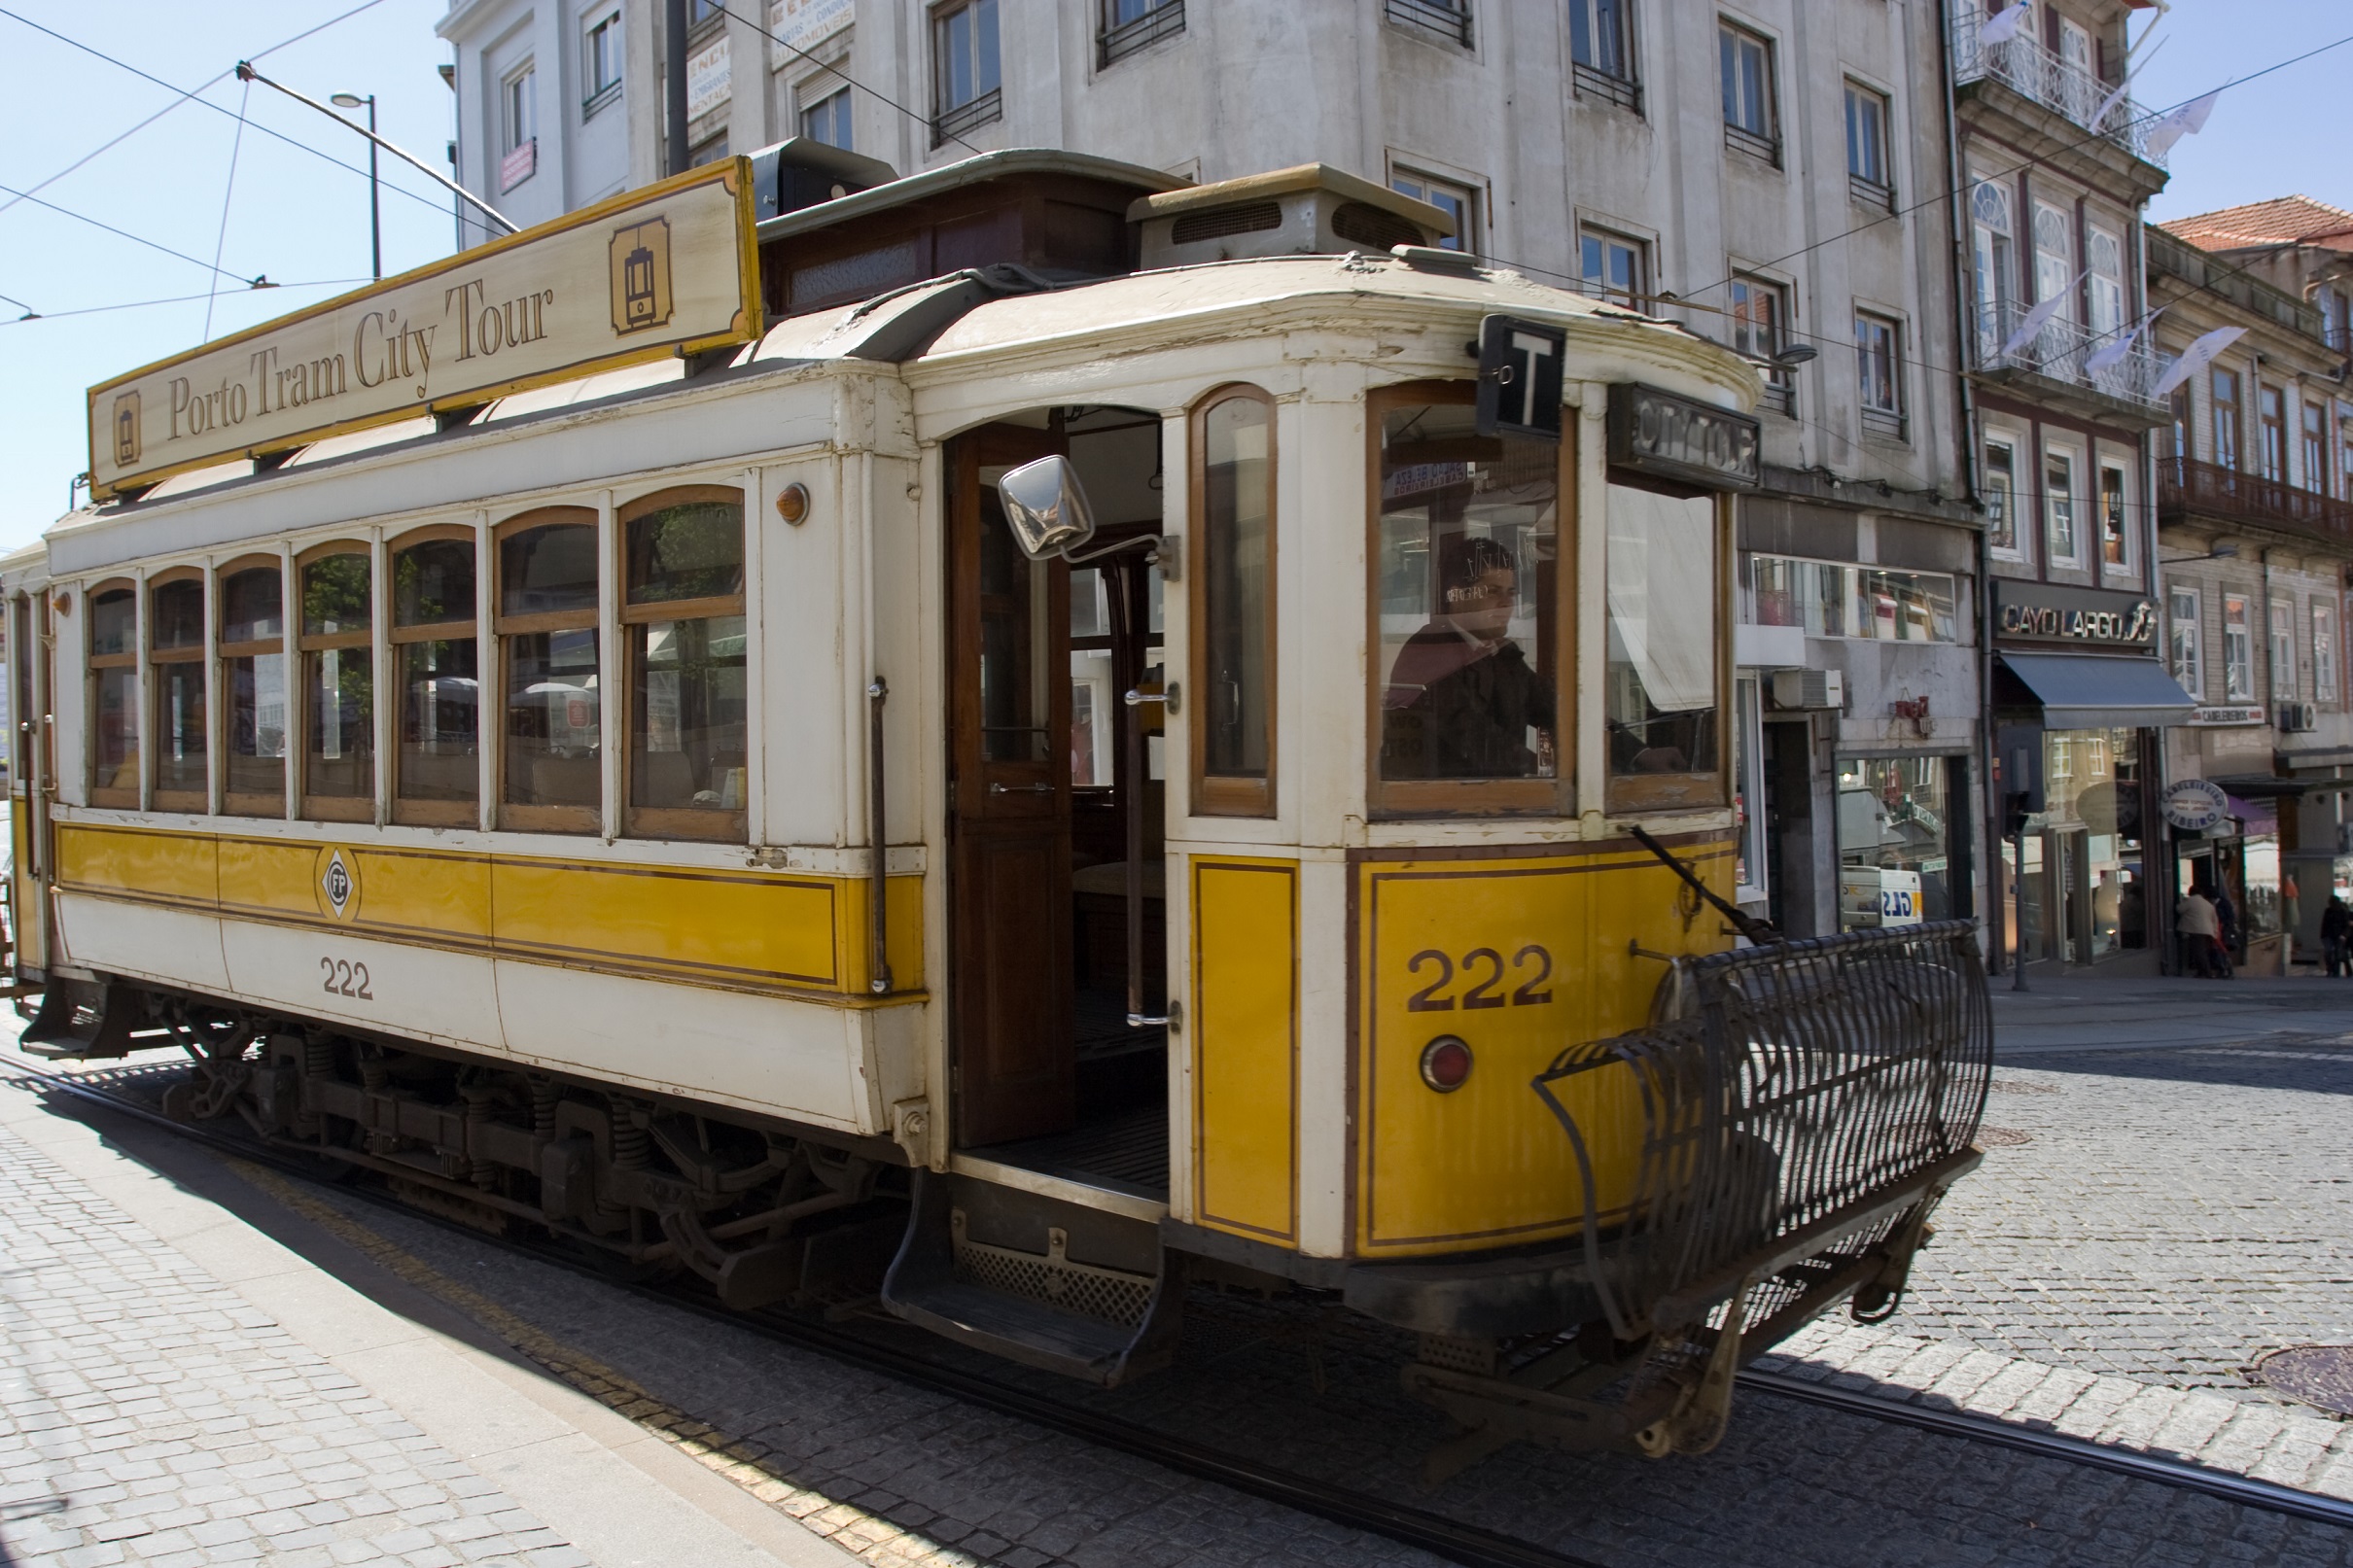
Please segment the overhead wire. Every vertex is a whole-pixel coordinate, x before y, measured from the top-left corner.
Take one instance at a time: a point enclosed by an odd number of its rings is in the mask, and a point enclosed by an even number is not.
[[[184,296],[130,301],[47,312],[33,312],[22,317],[0,321],[0,328],[87,315],[189,302],[208,298],[203,293]],[[349,286],[370,282],[370,278],[360,277],[334,280],[314,280],[265,285],[269,290],[296,290]],[[8,299],[12,303],[22,303],[0,294],[0,299]]]
[[[835,76],[852,87],[863,92],[941,136],[943,141],[953,141],[977,155],[985,151],[962,136],[951,132],[941,133],[933,120],[851,77],[838,66],[823,60],[779,36],[756,20],[720,4],[712,7],[713,11],[743,22],[806,61],[820,66],[823,72]]]
[[[225,189],[221,219],[216,240],[216,252],[213,265],[216,273],[220,272],[219,260],[224,249],[232,201],[236,173],[250,92],[251,84],[247,81],[241,92],[237,132],[232,144]],[[217,275],[208,293],[204,326],[200,341],[208,341],[218,289]]]
[[[149,248],[191,263],[253,288],[268,287],[265,274],[249,280],[213,263],[132,233],[37,196],[0,184],[0,194],[8,194]]]

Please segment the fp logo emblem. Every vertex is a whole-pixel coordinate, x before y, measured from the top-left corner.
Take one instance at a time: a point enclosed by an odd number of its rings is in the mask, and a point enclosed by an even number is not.
[[[338,921],[349,920],[356,912],[360,889],[353,863],[339,848],[331,848],[322,854],[317,887],[326,912]]]

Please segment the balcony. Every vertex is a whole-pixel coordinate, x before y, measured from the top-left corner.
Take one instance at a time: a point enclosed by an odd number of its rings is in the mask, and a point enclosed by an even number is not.
[[[2294,486],[2198,460],[2170,458],[2159,462],[2159,513],[2160,525],[2192,520],[2246,525],[2353,551],[2353,505]]]
[[[1950,45],[1955,87],[1992,80],[2078,126],[2089,130],[2093,116],[2114,90],[2111,85],[2054,53],[2027,27],[2003,42],[1985,46],[1980,34],[1987,16],[1975,4],[1956,5]],[[2107,114],[2100,134],[2107,141],[2145,164],[2163,169],[2166,156],[2152,151],[2147,140],[2154,123],[2128,96]]]
[[[1098,69],[1106,68],[1115,61],[1164,39],[1182,33],[1186,27],[1183,0],[1156,0],[1126,21],[1106,26],[1098,38]]]
[[[1391,23],[1442,37],[1464,48],[1472,47],[1473,37],[1469,0],[1387,0],[1386,15]]]
[[[2341,351],[2344,342],[2329,335],[2318,307],[2247,274],[2246,263],[2222,256],[2211,256],[2161,228],[2150,225],[2144,231],[2147,264],[2152,278],[2170,277],[2225,299],[2278,326]]]
[[[2011,354],[2002,352],[2032,307],[2008,301],[1995,311],[1981,311],[1969,348],[1969,370],[1977,380],[2005,385],[2088,417],[2121,420],[2150,428],[2169,418],[2165,403],[2150,392],[2160,372],[2144,337],[2121,361],[2088,371],[2084,363],[2093,352],[2113,342],[2115,333],[2094,334],[2077,324],[2061,319],[2047,323],[2036,336]]]

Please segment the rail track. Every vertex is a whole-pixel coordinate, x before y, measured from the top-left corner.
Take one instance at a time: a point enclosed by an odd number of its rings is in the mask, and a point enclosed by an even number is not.
[[[735,1313],[682,1288],[615,1282],[571,1254],[510,1238],[495,1237],[360,1184],[340,1190],[360,1200],[591,1277],[671,1307],[764,1335],[1313,1516],[1426,1551],[1471,1568],[1599,1568],[1582,1558],[1370,1493],[1352,1491],[1307,1475],[1276,1468],[881,1343],[836,1325],[780,1311]],[[1755,1393],[1810,1404],[1859,1417],[2107,1472],[2325,1525],[2353,1529],[2353,1503],[2194,1464],[1967,1413],[1929,1408],[1753,1369],[1738,1375],[1739,1385]],[[103,1083],[13,1061],[0,1063],[0,1078],[41,1085],[225,1153],[307,1181],[317,1170],[255,1141],[174,1120]]]

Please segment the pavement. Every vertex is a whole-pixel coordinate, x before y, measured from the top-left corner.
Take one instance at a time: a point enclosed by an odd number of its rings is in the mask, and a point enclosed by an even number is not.
[[[938,1568],[1433,1563],[1436,1559],[508,1252],[444,1224],[238,1163],[77,1102],[0,1088],[0,1563],[92,1562],[918,1563]],[[1987,1122],[2006,1134],[1948,1202],[1901,1313],[1875,1328],[1831,1319],[1783,1346],[1774,1366],[1896,1400],[1943,1404],[2353,1498],[2353,1425],[2251,1386],[2241,1369],[2276,1344],[2353,1342],[2353,1196],[2342,1150],[2353,1120],[2353,983],[2076,980],[1996,996],[1998,1063]],[[1341,1315],[1197,1295],[1176,1368],[1108,1395],[992,1366],[1036,1391],[1468,1519],[1604,1565],[2353,1563],[2353,1533],[1759,1394],[1745,1395],[1714,1454],[1664,1462],[1512,1447],[1435,1489],[1421,1485],[1420,1459],[1449,1429],[1396,1388],[1405,1338]],[[964,1366],[937,1341],[868,1325]]]

